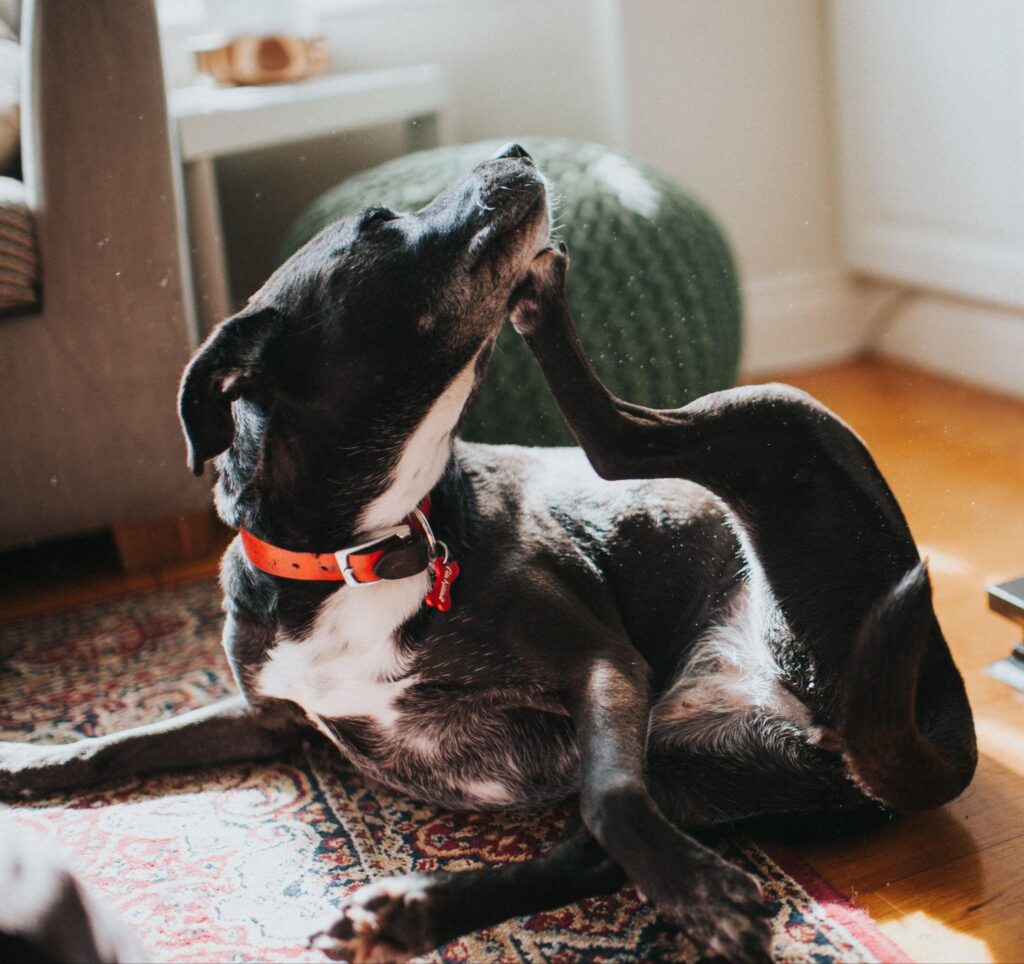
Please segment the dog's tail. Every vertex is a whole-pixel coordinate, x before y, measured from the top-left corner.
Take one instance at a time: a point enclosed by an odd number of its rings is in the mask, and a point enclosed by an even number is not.
[[[918,810],[938,806],[958,796],[970,783],[978,758],[972,717],[962,679],[953,662],[932,608],[930,583],[924,562],[915,566],[875,604],[863,620],[847,664],[843,703],[838,707],[837,722],[846,764],[853,779],[867,795],[896,810]]]

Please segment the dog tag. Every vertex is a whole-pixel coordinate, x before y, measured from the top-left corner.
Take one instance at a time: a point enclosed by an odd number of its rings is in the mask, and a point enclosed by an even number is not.
[[[453,561],[446,561],[440,557],[436,557],[433,561],[434,573],[434,583],[432,588],[425,598],[425,603],[441,612],[447,612],[451,607],[451,584],[459,574],[459,565]]]

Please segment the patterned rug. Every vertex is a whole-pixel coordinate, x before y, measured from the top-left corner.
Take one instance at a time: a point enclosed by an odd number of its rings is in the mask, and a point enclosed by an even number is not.
[[[454,814],[406,799],[357,775],[319,745],[272,764],[249,764],[160,776],[19,805],[14,819],[51,837],[68,855],[91,890],[123,914],[159,961],[321,961],[319,954],[306,948],[306,937],[325,922],[337,900],[358,886],[381,876],[437,868],[453,870],[532,857],[558,840],[570,806],[504,815]],[[233,685],[219,646],[220,593],[211,580],[189,583],[0,626],[0,739],[51,742],[95,735],[172,715],[231,693]],[[427,961],[596,962],[626,960],[694,960],[687,941],[625,887],[620,893],[507,923],[451,942]],[[865,914],[785,851],[735,839],[722,847],[724,854],[760,877],[775,919],[774,954],[779,961],[907,961],[903,952],[884,937]]]

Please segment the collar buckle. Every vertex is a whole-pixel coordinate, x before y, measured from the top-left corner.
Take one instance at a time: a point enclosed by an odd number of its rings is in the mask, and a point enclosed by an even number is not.
[[[355,588],[373,585],[376,580],[361,581],[355,571],[350,557],[360,555],[366,555],[383,548],[388,541],[397,538],[404,541],[412,536],[412,528],[407,524],[402,524],[378,533],[369,541],[337,551],[334,555],[339,567],[343,579],[347,586]]]

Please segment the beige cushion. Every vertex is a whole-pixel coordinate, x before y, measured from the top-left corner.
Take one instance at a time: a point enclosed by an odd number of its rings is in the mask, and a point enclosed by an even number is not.
[[[0,177],[0,312],[7,312],[37,306],[39,299],[39,265],[31,215],[25,200],[24,185],[20,181],[7,177]]]

